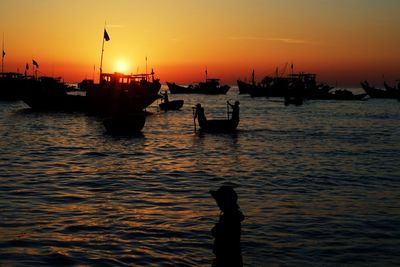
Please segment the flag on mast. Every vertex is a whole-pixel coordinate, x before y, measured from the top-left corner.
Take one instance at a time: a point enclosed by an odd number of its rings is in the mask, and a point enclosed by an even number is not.
[[[34,60],[32,60],[32,64],[38,68],[39,68],[39,64]]]
[[[104,30],[104,37],[105,41],[109,41],[110,39],[110,38],[105,28]]]

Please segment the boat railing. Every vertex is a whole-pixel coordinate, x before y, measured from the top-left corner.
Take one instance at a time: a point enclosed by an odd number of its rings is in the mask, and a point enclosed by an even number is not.
[[[108,83],[127,84],[138,83],[144,81],[148,81],[151,74],[135,74],[127,75],[120,73],[102,73],[101,76],[101,81],[104,82]]]

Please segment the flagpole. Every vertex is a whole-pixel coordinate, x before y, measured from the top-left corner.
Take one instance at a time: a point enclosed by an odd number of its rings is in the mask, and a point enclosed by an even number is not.
[[[2,48],[2,73],[4,73],[4,55],[5,57],[4,50],[4,31],[3,33]]]
[[[104,33],[106,30],[106,21],[105,24],[103,33],[102,48],[101,57],[100,68],[100,72],[99,83],[101,82],[102,70],[103,55],[104,51],[104,44],[105,42]]]

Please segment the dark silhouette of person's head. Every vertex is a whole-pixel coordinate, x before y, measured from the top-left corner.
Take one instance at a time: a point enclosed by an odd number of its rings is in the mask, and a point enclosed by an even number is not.
[[[218,190],[214,191],[210,191],[211,194],[216,201],[218,206],[223,212],[236,210],[240,208],[239,207],[237,203],[238,197],[236,193],[232,187],[228,186],[221,186]]]
[[[244,216],[239,209],[239,205],[237,204],[238,196],[232,187],[223,185],[217,191],[210,191],[211,194],[220,208],[221,212],[219,220],[212,229],[211,232],[214,238],[213,252],[216,256],[212,266],[221,267],[227,266],[232,267],[239,267],[243,266],[240,241],[241,235],[241,223],[244,219]]]

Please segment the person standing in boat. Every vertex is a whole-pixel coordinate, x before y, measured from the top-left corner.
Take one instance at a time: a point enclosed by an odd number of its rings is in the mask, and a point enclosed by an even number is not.
[[[163,99],[164,103],[168,103],[169,101],[168,95],[168,91],[165,91],[162,96],[163,96]]]
[[[231,115],[232,113],[231,119],[237,121],[239,121],[239,113],[240,109],[239,106],[240,102],[238,101],[234,101],[236,102],[232,105],[228,100],[227,103],[232,109],[232,111]]]
[[[197,103],[199,104],[196,104],[194,119],[194,120],[198,119],[200,127],[202,124],[202,123],[206,121],[207,120],[205,114],[204,109],[201,105],[201,104]]]
[[[212,229],[211,231],[214,238],[213,251],[215,258],[212,265],[214,267],[242,267],[243,264],[240,241],[241,235],[241,223],[244,219],[244,216],[237,203],[238,197],[233,188],[229,186],[222,186],[216,191],[210,191],[211,195],[212,195],[221,211],[221,214],[218,221]]]

